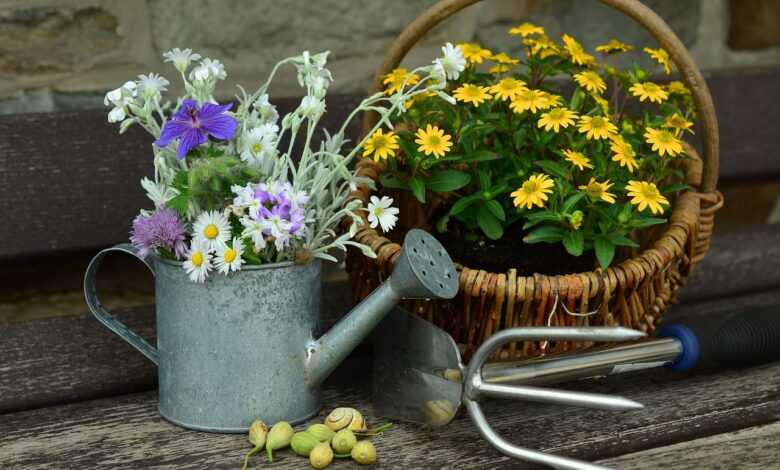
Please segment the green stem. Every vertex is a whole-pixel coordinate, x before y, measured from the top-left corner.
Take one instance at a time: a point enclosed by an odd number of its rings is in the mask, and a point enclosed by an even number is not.
[[[262,448],[262,446],[255,446],[250,452],[246,454],[244,461],[244,466],[243,464],[242,470],[246,470],[247,469],[249,460],[251,456],[259,452]]]

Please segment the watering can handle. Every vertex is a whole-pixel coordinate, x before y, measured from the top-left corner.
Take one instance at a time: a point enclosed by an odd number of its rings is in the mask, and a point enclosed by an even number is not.
[[[91,312],[95,317],[100,322],[139,351],[156,365],[158,365],[158,351],[143,338],[120,322],[107,311],[103,307],[97,295],[95,279],[98,269],[104,257],[111,252],[120,252],[132,255],[144,263],[154,275],[154,266],[148,261],[138,256],[138,251],[132,244],[120,244],[103,250],[92,259],[87,269],[84,280],[84,291],[87,304]]]

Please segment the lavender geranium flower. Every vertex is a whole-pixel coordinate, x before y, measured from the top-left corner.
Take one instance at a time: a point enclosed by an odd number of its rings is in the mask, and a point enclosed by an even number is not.
[[[206,142],[209,135],[220,140],[231,140],[238,126],[237,120],[231,116],[223,114],[231,108],[232,104],[222,105],[205,102],[200,108],[195,100],[189,99],[183,101],[180,108],[164,126],[160,136],[154,144],[159,147],[165,147],[174,139],[179,138],[177,153],[178,159],[183,159],[191,149]]]
[[[139,250],[137,255],[143,259],[158,248],[164,248],[174,253],[177,259],[186,255],[187,249],[185,242],[185,229],[174,210],[162,207],[147,216],[141,214],[134,218],[130,241]]]

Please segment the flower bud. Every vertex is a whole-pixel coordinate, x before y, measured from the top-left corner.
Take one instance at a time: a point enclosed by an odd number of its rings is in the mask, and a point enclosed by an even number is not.
[[[357,463],[363,465],[369,465],[376,462],[376,450],[373,444],[367,440],[362,440],[364,441],[357,442],[351,451],[351,458]]]
[[[623,120],[622,125],[621,123],[622,131],[629,134],[634,133],[634,128],[632,124],[629,120]]]
[[[333,451],[328,443],[323,442],[317,444],[312,450],[309,456],[311,466],[316,469],[322,469],[328,466],[332,462],[334,455]]]
[[[301,456],[308,457],[313,449],[319,442],[315,436],[307,432],[296,432],[291,439],[290,446],[295,453]]]
[[[584,214],[581,210],[576,210],[570,215],[569,220],[570,224],[573,229],[578,230],[581,226],[583,222],[584,218]]]
[[[310,434],[316,438],[320,442],[328,442],[332,439],[335,434],[336,433],[327,426],[323,424],[317,423],[318,424],[313,424],[306,429],[306,432]]]
[[[248,435],[248,439],[251,444],[256,447],[262,448],[266,442],[266,438],[268,433],[268,429],[264,422],[260,420],[255,420],[250,426]]]
[[[354,434],[351,430],[347,429],[342,429],[332,438],[331,445],[334,451],[339,454],[348,454],[356,444],[357,440]]]
[[[622,224],[627,224],[631,219],[631,212],[627,213],[623,210],[618,216],[617,218],[619,223]]]
[[[268,433],[266,443],[266,448],[269,462],[273,462],[273,450],[277,450],[286,447],[290,444],[294,431],[291,425],[285,421],[280,421],[273,425]]]

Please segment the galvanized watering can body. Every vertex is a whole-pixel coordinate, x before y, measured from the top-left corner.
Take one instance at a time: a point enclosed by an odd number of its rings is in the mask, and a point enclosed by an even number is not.
[[[90,263],[85,276],[85,295],[88,306],[97,319],[158,365],[160,414],[173,423],[191,429],[215,432],[245,432],[253,420],[258,418],[270,424],[282,420],[297,424],[315,415],[320,409],[319,389],[322,382],[336,367],[373,329],[401,298],[454,297],[458,288],[457,274],[448,255],[433,237],[418,229],[409,233],[392,275],[375,291],[318,340],[321,284],[321,263],[317,260],[304,265],[285,263],[246,267],[228,276],[213,275],[203,285],[190,281],[181,264],[152,256],[142,260],[154,274],[157,324],[157,344],[156,348],[122,324],[103,308],[96,294],[95,279],[101,261],[108,253],[121,252],[137,256],[136,249],[127,243],[101,251]]]

